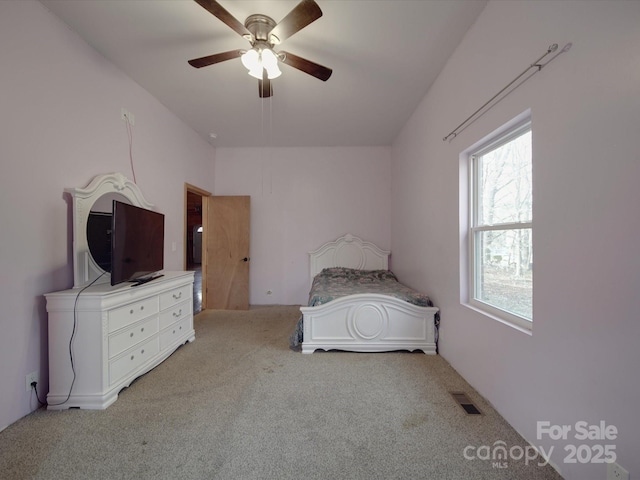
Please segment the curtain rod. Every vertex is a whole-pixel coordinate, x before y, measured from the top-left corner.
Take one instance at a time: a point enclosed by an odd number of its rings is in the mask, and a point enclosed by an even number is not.
[[[455,138],[463,126],[464,126],[474,118],[480,112],[510,87],[523,76],[533,68],[537,68],[533,73],[514,88],[514,90],[523,83],[541,70],[558,56],[563,53],[567,52],[571,47],[573,43],[567,43],[563,48],[545,63],[540,63],[543,59],[558,49],[558,44],[552,44],[542,56],[536,60],[530,65],[519,75],[466,119],[446,136],[442,139],[445,141],[452,137]]]

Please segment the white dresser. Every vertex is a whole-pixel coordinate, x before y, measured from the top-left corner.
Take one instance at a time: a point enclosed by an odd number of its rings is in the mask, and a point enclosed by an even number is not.
[[[84,408],[89,409],[105,409],[116,400],[120,391],[134,380],[160,364],[180,346],[196,339],[193,324],[193,272],[162,272],[165,276],[134,288],[128,283],[113,286],[104,283],[90,286],[83,291],[79,288],[45,294],[49,317],[49,378],[48,409]]]

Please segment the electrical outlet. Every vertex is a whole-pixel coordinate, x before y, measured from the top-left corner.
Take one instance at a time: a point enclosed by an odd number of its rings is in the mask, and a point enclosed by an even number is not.
[[[27,392],[30,392],[33,388],[31,384],[34,382],[39,383],[39,374],[38,370],[26,375],[26,388]]]
[[[629,480],[630,476],[629,472],[616,463],[607,463],[607,480]]]
[[[121,119],[127,122],[132,126],[135,124],[135,117],[132,112],[129,111],[123,107],[122,109],[121,107]]]

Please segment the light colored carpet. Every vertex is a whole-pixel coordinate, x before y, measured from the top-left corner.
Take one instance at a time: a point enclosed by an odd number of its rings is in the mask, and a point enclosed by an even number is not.
[[[121,392],[118,400],[105,411],[71,410],[57,412],[40,410],[16,422],[0,433],[0,479],[302,479],[560,479],[551,466],[537,467],[537,461],[508,460],[506,468],[498,468],[489,460],[466,460],[463,453],[466,446],[491,447],[500,440],[508,447],[528,445],[440,356],[428,356],[421,353],[372,353],[322,352],[306,355],[289,350],[287,340],[300,314],[296,306],[253,307],[243,312],[204,311],[195,318],[196,340],[175,352],[168,360]],[[469,417],[452,399],[448,391],[465,391],[484,414]]]

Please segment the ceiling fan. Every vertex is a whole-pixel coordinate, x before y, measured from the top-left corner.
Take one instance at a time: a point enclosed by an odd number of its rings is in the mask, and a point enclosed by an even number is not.
[[[322,11],[314,0],[303,0],[278,23],[268,16],[260,14],[249,15],[243,24],[234,17],[215,0],[194,0],[200,5],[252,44],[250,50],[233,50],[190,60],[189,64],[196,68],[203,67],[240,57],[244,66],[249,70],[249,74],[258,79],[259,97],[270,97],[273,93],[271,80],[278,77],[281,73],[277,62],[281,62],[302,71],[323,81],[328,80],[332,73],[331,69],[285,51],[275,52],[274,47],[322,16]]]

